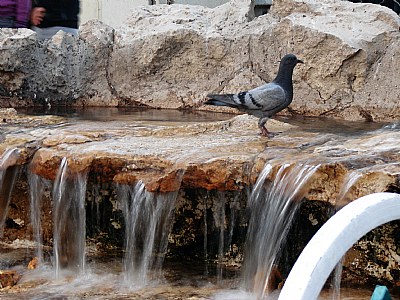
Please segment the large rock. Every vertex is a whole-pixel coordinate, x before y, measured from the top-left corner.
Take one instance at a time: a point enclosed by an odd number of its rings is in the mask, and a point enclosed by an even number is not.
[[[252,1],[232,1],[215,9],[181,5],[137,7],[124,25],[115,30],[97,21],[91,21],[81,26],[79,37],[72,37],[61,32],[45,43],[38,42],[34,33],[29,30],[2,29],[0,37],[2,56],[0,63],[1,77],[0,81],[1,105],[12,106],[32,104],[94,106],[134,106],[141,105],[166,108],[185,108],[200,106],[207,93],[234,92],[250,89],[274,78],[280,57],[291,51],[307,62],[294,72],[295,98],[289,109],[294,113],[317,116],[331,116],[349,119],[392,120],[399,117],[398,101],[400,91],[396,88],[399,77],[399,17],[387,8],[370,4],[355,4],[345,1],[321,1],[275,0],[269,14],[254,18]]]
[[[28,29],[3,29],[0,33],[0,47],[2,51],[0,62],[1,77],[0,84],[1,106],[47,105],[70,105],[76,103],[79,98],[79,105],[98,106],[116,106],[117,102],[113,98],[107,79],[107,71],[108,59],[113,38],[113,29],[99,22],[89,22],[86,27],[81,29],[80,38],[75,38],[60,31],[50,40],[43,43],[38,41],[34,32]]]
[[[249,9],[237,8],[234,1],[227,5],[212,10],[199,7],[177,6],[158,7],[151,10],[144,8],[136,10],[124,27],[117,30],[110,68],[115,89],[122,98],[154,107],[181,108],[196,105],[208,92],[236,92],[254,87],[274,78],[280,57],[289,52],[297,53],[307,63],[295,72],[295,99],[291,106],[292,110],[300,114],[332,116],[350,119],[398,119],[397,101],[399,94],[398,89],[390,88],[398,76],[377,76],[380,70],[396,69],[398,65],[389,65],[391,59],[395,60],[396,41],[399,36],[399,17],[388,9],[372,5],[357,5],[343,1],[275,1],[270,14],[255,19],[247,18]],[[238,21],[232,22],[231,13]]]

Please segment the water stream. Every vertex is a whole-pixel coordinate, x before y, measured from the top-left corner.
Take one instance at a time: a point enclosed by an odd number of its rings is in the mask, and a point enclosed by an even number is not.
[[[17,160],[19,155],[19,150],[15,148],[12,148],[5,151],[0,158],[0,239],[3,235],[4,226],[6,221],[9,204],[16,177],[18,172],[19,167],[15,166]]]
[[[346,175],[343,181],[343,183],[336,200],[336,205],[331,211],[330,218],[341,208],[345,205],[350,201],[346,198],[349,191],[354,185],[357,181],[362,175],[359,171],[353,171]],[[332,286],[331,290],[332,296],[332,300],[336,300],[340,299],[341,280],[343,268],[343,263],[344,257],[342,257],[334,269],[332,279]]]
[[[276,274],[275,266],[279,260],[280,250],[284,242],[291,225],[294,215],[299,207],[300,202],[307,191],[306,186],[307,182],[318,168],[320,165],[312,165],[305,163],[295,165],[285,164],[281,166],[272,180],[267,177],[274,171],[273,164],[267,164],[258,179],[249,200],[249,206],[251,213],[246,241],[242,274],[243,282],[243,288],[252,292],[259,298],[263,298],[267,294],[276,288]]]
[[[140,181],[134,186],[128,186],[122,185],[118,187],[118,197],[121,201],[123,205],[123,213],[125,221],[125,246],[123,264],[124,279],[126,284],[131,288],[140,288],[146,286],[149,282],[162,279],[162,265],[168,244],[168,236],[173,224],[172,213],[174,209],[177,192],[173,192],[162,194],[158,194],[147,192],[144,183]]]
[[[33,233],[33,237],[36,243],[36,254],[35,256],[38,260],[39,264],[44,263],[43,256],[43,248],[42,239],[43,233],[41,220],[42,210],[42,199],[45,192],[45,181],[39,176],[30,172],[28,174],[28,180],[30,196],[30,215]]]
[[[85,269],[85,243],[86,237],[85,214],[85,206],[86,186],[87,182],[85,173],[73,174],[69,172],[67,159],[63,157],[53,188],[53,241],[54,263],[55,276],[59,279],[62,269],[71,270],[75,272],[83,272]]]

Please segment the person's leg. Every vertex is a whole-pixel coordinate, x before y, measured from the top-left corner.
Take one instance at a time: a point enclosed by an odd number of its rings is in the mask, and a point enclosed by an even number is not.
[[[60,30],[64,31],[74,36],[77,36],[79,31],[78,29],[66,27],[54,27],[58,29],[57,32]]]
[[[58,26],[55,27],[41,28],[33,26],[32,27],[31,29],[35,31],[37,34],[38,41],[39,40],[44,40],[49,39],[59,31],[61,30],[73,35],[76,36],[78,35],[78,29],[71,28]]]
[[[14,28],[14,18],[10,17],[3,17],[1,18],[0,16],[0,28]]]

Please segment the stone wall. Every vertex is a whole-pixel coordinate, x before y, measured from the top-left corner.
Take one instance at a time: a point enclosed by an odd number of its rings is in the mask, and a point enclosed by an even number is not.
[[[277,69],[279,60],[285,53],[293,52],[306,62],[294,72],[295,98],[287,112],[296,114],[350,119],[383,120],[396,120],[399,116],[399,105],[400,91],[397,87],[400,73],[399,32],[400,19],[393,11],[381,6],[330,0],[320,1],[275,0],[269,14],[255,18],[251,1],[231,1],[214,9],[187,5],[147,6],[135,8],[123,26],[114,29],[98,21],[91,21],[81,26],[79,37],[75,38],[59,32],[51,41],[39,43],[31,30],[2,29],[0,33],[0,91],[2,107],[36,105],[113,106],[144,106],[179,109],[192,108],[205,108],[201,105],[207,93],[236,92],[249,89],[273,79]]]

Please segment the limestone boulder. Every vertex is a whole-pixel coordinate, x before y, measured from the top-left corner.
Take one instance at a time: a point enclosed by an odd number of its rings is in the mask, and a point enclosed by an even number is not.
[[[233,48],[233,41],[225,40],[223,36],[224,22],[230,22],[234,28],[233,18],[246,15],[246,13],[240,14],[229,5],[225,5],[221,13],[217,14],[216,18],[221,18],[221,29],[214,27],[212,22],[216,12],[211,9],[195,6],[174,5],[174,6],[141,7],[134,11],[132,15],[122,27],[117,29],[114,43],[114,47],[110,60],[110,75],[115,89],[121,100],[121,105],[130,105],[139,103],[153,107],[174,108],[181,108],[190,107],[201,101],[210,90],[210,81],[222,85],[226,78],[228,72],[233,75],[243,64],[238,62],[248,62],[248,43],[239,37],[237,45]]]
[[[81,96],[77,99],[77,103],[74,105],[85,106],[117,106],[118,102],[109,76],[109,60],[113,45],[114,39],[114,29],[97,20],[93,20],[80,27],[79,39],[83,41],[85,46],[84,53],[84,58],[85,70],[81,75],[81,79],[84,85],[82,89]]]
[[[398,55],[394,52],[399,34],[399,17],[389,9],[369,4],[355,4],[345,1],[279,1],[274,1],[270,14],[256,18],[249,17],[248,10],[236,8],[235,1],[212,10],[199,7],[177,6],[159,7],[151,10],[144,8],[136,10],[124,27],[116,30],[116,39],[111,61],[111,72],[115,88],[125,98],[154,107],[182,108],[199,104],[208,92],[236,92],[250,89],[273,79],[278,67],[279,58],[292,51],[307,62],[295,71],[295,99],[290,107],[292,112],[316,116],[330,116],[351,119],[387,120],[398,118],[398,90],[390,88],[398,76],[383,76],[375,83],[379,65]],[[232,10],[239,21],[233,23],[230,17]]]
[[[0,106],[46,105],[107,106],[143,106],[179,109],[204,107],[202,103],[208,93],[233,93],[250,89],[272,80],[276,74],[280,58],[291,51],[306,62],[294,70],[295,98],[288,111],[297,114],[315,116],[325,116],[355,120],[396,120],[399,116],[399,91],[397,87],[399,79],[399,34],[400,18],[394,12],[382,6],[330,0],[319,1],[275,0],[268,14],[255,18],[252,1],[233,0],[228,3],[212,9],[199,6],[181,5],[162,5],[137,7],[123,26],[113,29],[96,20],[81,25],[79,38],[60,32],[50,40],[43,43],[38,41],[34,32],[26,29],[2,29],[0,36],[0,47],[2,54],[0,61]]]
[[[34,32],[28,29],[2,29],[0,36],[0,44],[2,55],[0,62],[0,70],[2,74],[0,82],[1,107],[7,107],[11,106],[42,105],[49,106],[53,105],[108,106],[115,106],[109,85],[107,81],[107,68],[108,58],[113,37],[113,30],[100,22],[92,21],[85,27],[81,28],[81,37],[73,37],[60,31],[50,40],[43,42],[38,41]],[[96,101],[91,101],[94,97]]]

